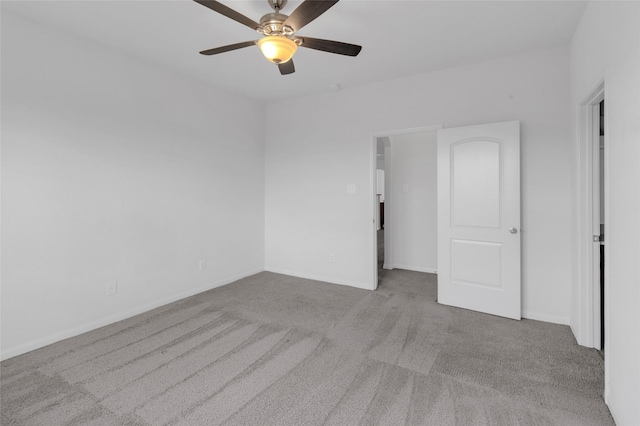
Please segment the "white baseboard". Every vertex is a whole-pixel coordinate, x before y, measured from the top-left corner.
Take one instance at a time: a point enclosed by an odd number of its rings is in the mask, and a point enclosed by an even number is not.
[[[610,390],[605,389],[604,395],[604,400],[616,425],[622,425],[629,424],[627,425],[635,424],[635,422],[631,421],[624,423],[625,420],[621,418],[618,414],[618,408],[616,402],[617,401]]]
[[[342,285],[368,290],[373,290],[372,285],[363,283],[326,277],[294,271],[280,268],[272,267],[265,267],[265,271],[296,277],[306,279],[325,282],[329,283]]]
[[[590,348],[594,348],[594,342],[593,333],[589,334],[590,333],[579,333],[578,328],[573,324],[569,324],[570,328],[575,339],[578,345]]]
[[[526,319],[536,320],[546,322],[564,325],[570,325],[570,318],[551,315],[545,314],[524,310],[522,312],[522,317]]]
[[[420,272],[428,273],[437,274],[437,269],[433,268],[409,265],[400,264],[396,264],[395,263],[394,268],[413,271]]]
[[[263,271],[263,269],[256,269],[217,281],[212,284],[183,292],[139,306],[123,312],[116,313],[82,325],[68,329],[3,350],[0,354],[0,359],[5,360],[78,335],[97,329],[151,310],[164,305],[198,294],[236,281]]]

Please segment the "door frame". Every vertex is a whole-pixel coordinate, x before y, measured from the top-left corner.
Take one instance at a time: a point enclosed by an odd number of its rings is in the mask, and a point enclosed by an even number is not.
[[[578,271],[576,315],[572,327],[579,344],[600,349],[600,302],[599,245],[593,241],[594,230],[600,226],[599,209],[596,213],[599,191],[599,104],[605,97],[604,79],[596,86],[580,104],[578,122],[579,150],[578,185],[579,190],[578,199]],[[608,223],[608,166],[608,136],[605,130],[604,154],[605,158],[604,173],[605,186],[604,191],[605,219],[605,231],[609,228]],[[608,301],[606,296],[608,292],[608,268],[605,267],[605,337],[608,329]],[[608,245],[605,243],[605,262],[608,257]],[[605,129],[607,125],[607,112],[605,108]]]
[[[601,177],[600,168],[600,157],[605,154],[600,150],[600,102],[590,106],[592,119],[591,128],[592,158],[592,219],[591,223],[592,235],[601,235],[601,230],[600,203],[604,201],[604,195],[600,190],[600,181]],[[601,257],[600,248],[602,241],[597,243],[593,239],[592,250],[592,255],[593,309],[593,347],[599,350],[603,349],[601,342],[602,333],[601,310],[601,301],[603,296],[601,293]],[[601,100],[605,100],[603,96]]]
[[[371,132],[370,153],[370,179],[369,192],[371,196],[372,214],[372,231],[371,238],[373,269],[373,284],[372,289],[376,291],[378,284],[377,249],[377,234],[376,211],[379,207],[377,203],[377,142],[378,138],[387,137],[397,135],[436,131],[443,128],[443,124],[437,124],[423,127],[419,127],[380,131]],[[385,242],[385,246],[390,245],[393,240],[392,211],[388,207],[393,201],[393,195],[390,184],[391,174],[391,170],[386,170],[386,167],[389,163],[385,157],[385,225],[384,230]],[[385,249],[385,269],[393,269],[392,261],[387,264],[387,252]]]

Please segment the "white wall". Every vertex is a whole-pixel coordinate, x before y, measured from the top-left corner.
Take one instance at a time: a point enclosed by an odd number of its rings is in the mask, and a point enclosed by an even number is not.
[[[3,359],[264,269],[264,146],[263,141],[264,107],[256,102],[212,89],[117,52],[33,24],[2,11],[2,353]],[[118,294],[106,297],[106,283],[117,279]],[[207,260],[206,270],[199,271],[199,259]]]
[[[640,2],[590,2],[571,43],[571,105],[574,112],[575,145],[574,156],[582,161],[578,142],[577,111],[584,98],[604,79],[605,93],[605,149],[607,177],[606,250],[605,366],[605,399],[618,425],[640,425],[640,298]],[[581,275],[577,269],[574,274],[574,301],[571,325],[580,343],[587,331],[584,322],[584,296],[586,284],[577,280]],[[574,208],[579,209],[579,198],[575,197]],[[573,263],[579,269],[582,263],[577,259]],[[579,253],[579,248],[574,246],[573,253]],[[576,170],[575,179],[582,179]]]
[[[426,132],[399,134],[390,136],[391,147],[390,151],[392,196],[388,207],[391,211],[391,245],[384,249],[392,251],[391,258],[394,265],[387,265],[395,268],[434,273],[437,268],[437,131]]]
[[[523,316],[565,324],[569,322],[571,279],[571,166],[573,151],[570,134],[569,97],[569,48],[558,48],[541,52],[441,71],[273,104],[267,108],[266,151],[266,269],[372,289],[374,269],[371,201],[373,172],[371,163],[372,135],[389,131],[441,124],[446,127],[516,120],[522,121],[522,170]],[[351,183],[357,184],[357,194],[347,194],[346,186]],[[287,125],[280,123],[282,110],[287,110]],[[336,252],[336,263],[327,261],[330,252]],[[379,107],[381,99],[387,107]]]

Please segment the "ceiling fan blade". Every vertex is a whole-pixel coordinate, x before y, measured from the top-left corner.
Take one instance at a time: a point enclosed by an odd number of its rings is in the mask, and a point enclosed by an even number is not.
[[[342,42],[306,37],[297,37],[302,40],[301,47],[303,47],[338,54],[350,56],[356,56],[360,53],[362,46]]]
[[[229,18],[234,20],[255,30],[260,26],[258,23],[223,4],[217,1],[213,0],[193,0],[196,2]]]
[[[340,0],[306,0],[296,8],[285,21],[284,24],[292,28],[294,32],[299,30],[306,25],[321,15]]]
[[[207,55],[213,55],[230,51],[235,50],[242,48],[251,46],[256,44],[256,41],[247,41],[230,45],[222,46],[217,48],[201,51],[200,54]]]
[[[282,75],[286,75],[291,74],[295,72],[295,69],[294,64],[292,58],[288,61],[283,63],[278,64],[278,67]]]

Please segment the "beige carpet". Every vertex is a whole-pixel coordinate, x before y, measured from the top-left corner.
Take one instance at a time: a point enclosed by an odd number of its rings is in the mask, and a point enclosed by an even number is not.
[[[526,320],[520,322],[438,305],[434,275],[397,270],[381,272],[381,288],[374,292],[289,277],[265,272],[1,363],[1,403],[2,425],[293,425],[376,425],[607,425],[614,424],[601,396],[603,385],[603,361],[596,351],[577,346],[568,327]]]

